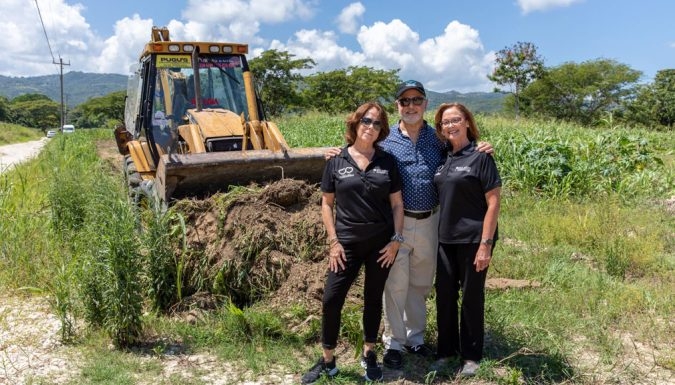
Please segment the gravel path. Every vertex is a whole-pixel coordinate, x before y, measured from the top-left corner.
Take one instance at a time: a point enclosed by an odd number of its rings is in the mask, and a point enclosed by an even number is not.
[[[37,155],[48,140],[46,137],[39,140],[2,146],[0,146],[0,175],[14,165]]]
[[[49,379],[47,383],[56,384],[64,383],[74,377],[79,371],[75,363],[80,361],[78,352],[72,348],[61,344],[59,340],[60,322],[55,315],[51,313],[47,299],[43,297],[2,296],[0,298],[0,384],[28,384],[39,379]]]

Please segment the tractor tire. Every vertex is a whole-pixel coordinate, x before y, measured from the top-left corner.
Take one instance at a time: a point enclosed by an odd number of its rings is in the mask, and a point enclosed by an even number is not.
[[[125,155],[123,161],[123,167],[125,180],[128,190],[128,196],[131,202],[138,205],[139,197],[139,187],[142,180],[140,173],[138,173],[135,165],[132,159],[129,155]]]

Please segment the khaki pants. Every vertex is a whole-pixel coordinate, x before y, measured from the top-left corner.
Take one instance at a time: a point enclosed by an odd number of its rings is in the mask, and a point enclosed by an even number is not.
[[[404,216],[404,227],[403,234],[405,241],[401,246],[395,261],[391,268],[385,287],[384,296],[385,330],[383,336],[383,342],[386,349],[402,350],[404,345],[412,346],[424,343],[424,333],[426,325],[426,298],[432,287],[436,267],[438,243],[438,225],[439,213],[437,212],[427,218],[419,220]]]

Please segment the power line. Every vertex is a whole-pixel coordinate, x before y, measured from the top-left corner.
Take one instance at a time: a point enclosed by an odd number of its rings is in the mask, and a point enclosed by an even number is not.
[[[61,98],[60,107],[61,111],[60,122],[60,128],[65,124],[65,109],[64,98],[63,75],[63,67],[66,65],[70,65],[70,63],[64,63],[62,59],[59,54],[59,61],[57,62],[54,56],[52,51],[50,42],[47,33],[43,20],[39,5],[37,0],[35,0],[35,4],[37,9],[40,20],[44,34],[52,58],[53,64],[59,64],[60,68],[60,100]]]
[[[53,54],[50,43],[45,26],[43,20],[39,6],[37,0],[35,0],[35,4],[37,9],[41,24],[44,34],[53,62],[55,62],[56,61]]]

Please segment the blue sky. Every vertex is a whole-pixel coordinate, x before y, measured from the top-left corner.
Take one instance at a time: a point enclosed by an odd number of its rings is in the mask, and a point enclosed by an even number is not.
[[[109,1],[92,0],[2,0],[0,25],[4,38],[0,43],[0,76],[33,76],[59,73],[59,67],[51,62],[61,57],[68,65],[63,70],[126,74],[150,35],[151,25],[169,26],[173,40],[216,40],[248,43],[251,49],[250,58],[269,48],[289,51],[299,58],[310,57],[317,63],[313,71],[325,71],[352,66],[367,66],[379,69],[399,69],[401,78],[421,80],[429,89],[437,91],[491,91],[494,86],[485,77],[493,69],[495,52],[519,41],[535,43],[547,66],[604,58],[615,60],[643,73],[642,82],[650,82],[658,70],[675,67],[675,29],[671,27],[675,4],[673,0],[645,0],[641,2],[622,0],[448,0],[391,1],[285,0],[128,0]],[[40,22],[38,7],[42,15],[50,45],[48,46]]]

